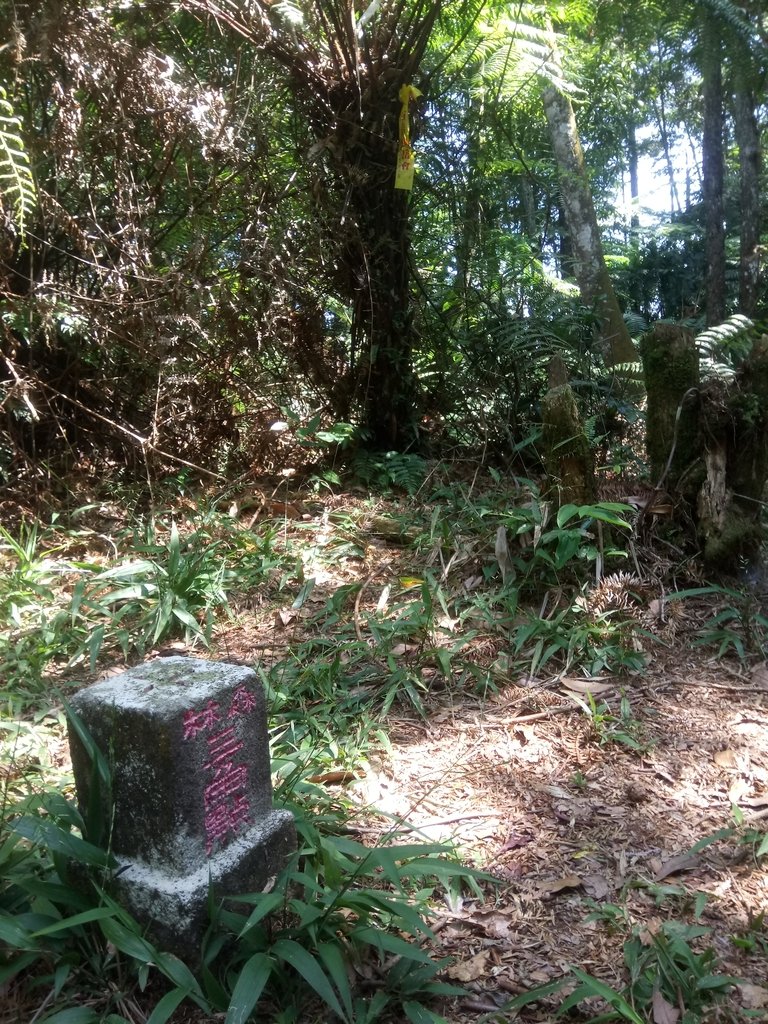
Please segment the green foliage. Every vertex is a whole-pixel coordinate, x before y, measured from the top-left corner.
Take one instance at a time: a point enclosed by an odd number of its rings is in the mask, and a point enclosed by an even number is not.
[[[601,922],[612,934],[630,931],[623,945],[625,984],[617,989],[575,966],[571,967],[567,976],[546,986],[528,992],[507,1004],[506,1011],[518,1010],[530,1003],[570,988],[570,992],[560,1001],[556,1014],[557,1019],[569,1014],[586,1002],[584,1019],[593,1024],[604,1021],[625,1020],[635,1024],[647,1024],[649,1020],[679,1019],[682,1024],[698,1024],[724,997],[740,979],[719,972],[716,950],[702,943],[712,933],[709,928],[672,919],[650,926],[632,923],[626,908],[622,904],[594,904],[588,920]],[[698,893],[693,912],[697,923],[706,904],[706,894]],[[594,1016],[595,1003],[606,1007]]]
[[[135,551],[149,556],[122,563],[94,576],[90,599],[115,612],[111,616],[110,627],[120,639],[125,654],[135,645],[141,650],[175,635],[183,635],[187,642],[209,642],[215,610],[226,605],[227,597],[226,588],[232,577],[223,558],[223,543],[196,531],[182,542],[175,520],[171,525],[167,541],[148,540],[135,545]]]
[[[21,523],[17,538],[0,525],[0,550],[6,562],[0,581],[0,618],[20,629],[39,613],[40,605],[52,599],[54,582],[61,569],[50,556],[55,553],[55,549],[47,549],[43,554],[40,550],[42,540],[37,524]]]
[[[196,976],[182,961],[151,944],[138,925],[109,895],[112,856],[90,840],[97,833],[107,835],[109,822],[82,818],[71,801],[52,788],[16,803],[5,798],[0,809],[0,978],[5,985],[14,980],[28,999],[43,1000],[54,1021],[86,1003],[94,1008],[83,1020],[131,1021],[136,989],[144,990],[152,971],[163,977],[167,990],[152,1010],[152,1024],[167,1021],[180,1003],[189,999],[207,1014],[224,1013],[228,1022],[247,1021],[255,1007],[279,1007],[283,1020],[299,1020],[307,1007],[320,1005],[349,1024],[365,1024],[398,1011],[410,1019],[442,1020],[421,1004],[437,997],[461,994],[463,990],[438,979],[442,964],[433,960],[421,945],[432,936],[427,922],[428,904],[437,889],[476,882],[475,874],[460,865],[446,845],[385,842],[372,849],[343,834],[345,812],[328,804],[325,792],[300,778],[317,769],[309,751],[278,741],[278,768],[281,748],[299,771],[283,778],[276,793],[278,801],[294,810],[299,834],[299,851],[268,892],[239,895],[212,907],[200,974]],[[107,765],[74,715],[71,721],[93,756],[95,783],[109,786]],[[371,995],[359,990],[353,977],[372,969],[380,970],[385,983]],[[308,811],[326,805],[324,814]]]
[[[699,363],[703,377],[732,378],[738,367],[749,354],[757,334],[754,323],[748,318],[740,314],[734,314],[721,324],[709,328],[696,335],[696,345],[699,355]]]
[[[15,704],[19,701],[34,700],[44,692],[43,673],[52,661],[60,657],[67,657],[78,647],[87,631],[81,622],[70,614],[66,584],[81,573],[75,563],[56,556],[60,549],[59,543],[51,543],[48,532],[42,530],[35,524],[22,523],[16,535],[0,526],[0,556],[3,562],[0,577],[0,661],[5,689],[0,692]]]
[[[736,947],[747,954],[768,955],[768,923],[766,923],[766,915],[764,910],[757,914],[753,912],[752,908],[748,908],[748,919],[745,928],[733,935],[731,940]]]
[[[22,127],[20,118],[16,114],[5,89],[0,86],[0,211],[5,207],[10,207],[11,223],[15,222],[19,237],[23,242],[28,222],[37,206],[37,192],[30,166],[29,155],[22,139]]]
[[[594,696],[588,692],[584,700],[574,693],[572,697],[582,708],[589,719],[595,734],[601,746],[611,743],[618,744],[638,753],[646,753],[651,746],[644,734],[643,726],[634,715],[630,702],[624,694],[621,695],[618,713],[612,711],[607,701],[596,702]]]
[[[374,490],[386,492],[394,489],[403,491],[412,496],[421,488],[426,478],[427,468],[424,459],[417,455],[408,453],[389,452],[380,454],[361,451],[354,456],[350,468],[353,479]]]
[[[420,844],[386,845],[371,849],[347,837],[323,834],[302,808],[295,808],[300,836],[299,860],[279,877],[272,892],[240,896],[236,902],[254,907],[249,914],[230,909],[230,900],[216,914],[204,957],[205,971],[225,973],[233,991],[227,1007],[222,999],[219,1008],[233,1016],[253,1007],[262,991],[292,1020],[298,1019],[309,998],[318,1000],[344,1021],[370,1022],[399,1007],[407,1014],[407,1006],[441,996],[461,994],[463,990],[437,980],[441,964],[434,961],[419,945],[432,934],[423,917],[424,905],[438,878],[446,885],[451,878],[466,877],[468,871],[446,857],[447,848]],[[392,956],[397,960],[384,975],[384,985],[371,997],[356,994],[349,968],[372,962],[382,965]],[[220,941],[228,934],[235,944],[235,955]]]
[[[153,523],[124,530],[111,545],[115,564],[62,557],[68,549],[103,538],[88,530],[22,524],[15,534],[0,526],[0,657],[4,687],[0,693],[19,703],[36,702],[47,690],[44,674],[56,661],[76,665],[86,659],[92,671],[102,651],[119,648],[125,656],[177,635],[192,643],[207,644],[218,614],[228,613],[230,591],[245,593],[282,573],[293,574],[296,568],[292,553],[275,549],[275,529],[266,524],[256,532],[243,529],[235,519],[212,508],[195,514],[182,534],[174,518],[166,527]],[[72,519],[86,512],[79,508]]]
[[[718,658],[734,652],[743,662],[752,653],[764,654],[768,647],[768,618],[765,614],[756,588],[747,582],[740,588],[712,585],[680,591],[670,595],[669,600],[678,600],[690,597],[711,596],[718,598],[721,606],[702,626],[693,642],[699,646],[716,647]]]
[[[560,1005],[558,1013],[565,1014],[585,1001],[596,998],[607,1004],[608,1012],[588,1019],[592,1021],[625,1019],[635,1024],[644,1024],[650,1013],[659,1014],[663,1006],[674,1012],[679,1007],[684,1008],[681,1020],[685,1024],[697,1024],[706,1008],[723,997],[738,979],[717,973],[715,950],[709,948],[700,953],[696,953],[691,943],[709,934],[709,929],[696,925],[684,925],[676,921],[666,921],[656,933],[635,934],[624,945],[624,960],[629,979],[624,991],[618,991],[574,966],[570,970],[579,983],[576,988]]]
[[[124,655],[135,649],[142,652],[148,647],[180,635],[187,643],[208,645],[217,613],[228,612],[229,591],[234,588],[246,591],[260,584],[274,572],[285,565],[285,558],[274,551],[274,531],[267,525],[258,534],[241,528],[231,517],[212,509],[192,518],[189,531],[182,534],[174,518],[165,530],[154,521],[146,527],[143,538],[135,531],[123,539],[122,547],[145,557],[132,557],[107,569],[93,573],[73,592],[72,613],[83,612],[92,624],[89,634],[75,658],[87,652],[93,666],[104,642],[118,643]]]

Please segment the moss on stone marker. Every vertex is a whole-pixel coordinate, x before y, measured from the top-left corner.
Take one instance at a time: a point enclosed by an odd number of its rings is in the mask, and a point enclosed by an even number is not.
[[[273,809],[266,709],[262,687],[254,671],[244,667],[179,657],[152,661],[83,690],[72,699],[72,706],[107,762],[111,778],[111,793],[94,792],[90,758],[73,728],[69,735],[78,799],[83,811],[97,802],[101,819],[109,824],[110,848],[119,863],[114,879],[115,893],[165,948],[185,956],[197,956],[206,925],[209,883],[217,897],[259,891],[284,865],[296,842],[291,814]]]

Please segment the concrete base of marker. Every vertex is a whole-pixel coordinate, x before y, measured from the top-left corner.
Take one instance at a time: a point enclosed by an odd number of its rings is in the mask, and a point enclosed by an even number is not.
[[[162,950],[174,953],[187,961],[200,957],[202,938],[210,921],[209,902],[211,891],[217,904],[223,898],[263,891],[271,879],[281,871],[296,846],[296,835],[293,817],[289,812],[275,810],[207,861],[205,866],[186,876],[180,876],[176,870],[166,871],[139,861],[116,857],[117,865],[111,887],[114,897],[146,926],[148,937]]]

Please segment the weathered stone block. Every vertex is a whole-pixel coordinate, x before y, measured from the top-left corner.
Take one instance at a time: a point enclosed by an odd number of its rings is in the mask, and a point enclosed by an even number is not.
[[[110,766],[112,794],[92,794],[91,762],[75,731],[70,728],[70,744],[79,804],[85,809],[95,795],[100,802],[103,820],[111,822],[110,847],[118,863],[114,883],[117,897],[147,926],[150,933],[165,948],[185,956],[196,955],[206,926],[209,884],[217,897],[260,890],[284,865],[295,845],[293,818],[288,812],[273,809],[266,710],[263,692],[256,674],[249,668],[179,657],[152,661],[80,691],[70,702]]]

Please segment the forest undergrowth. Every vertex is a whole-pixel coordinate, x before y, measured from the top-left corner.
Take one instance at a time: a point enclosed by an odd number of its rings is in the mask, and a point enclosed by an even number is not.
[[[343,490],[319,480],[212,494],[189,490],[183,481],[107,498],[97,492],[50,517],[8,517],[0,533],[2,836],[0,854],[0,1021],[84,1022],[243,1021],[463,1021],[552,1020],[555,1013],[582,1020],[678,1021],[766,1019],[768,963],[768,762],[765,579],[754,567],[727,581],[711,581],[677,546],[661,516],[643,515],[642,495],[617,483],[608,501],[554,508],[530,480],[400,458],[397,466],[380,459]],[[227,901],[215,907],[200,964],[185,964],[154,946],[109,893],[110,853],[95,846],[76,804],[66,741],[66,697],[88,682],[143,660],[173,653],[254,666],[269,698],[275,801],[295,811],[300,852],[269,892],[248,894],[249,915]],[[73,862],[91,867],[91,888],[70,886]]]

